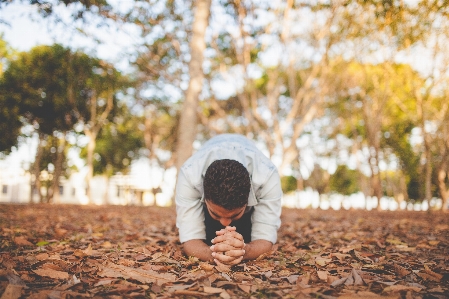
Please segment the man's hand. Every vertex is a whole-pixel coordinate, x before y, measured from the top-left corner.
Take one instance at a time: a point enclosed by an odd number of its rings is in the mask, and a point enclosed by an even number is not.
[[[241,234],[237,233],[235,227],[229,227],[216,232],[217,236],[212,241],[213,244],[210,249],[212,250],[212,255],[215,260],[217,264],[222,263],[228,265],[235,265],[241,262],[245,253],[244,247],[245,245],[243,238]]]

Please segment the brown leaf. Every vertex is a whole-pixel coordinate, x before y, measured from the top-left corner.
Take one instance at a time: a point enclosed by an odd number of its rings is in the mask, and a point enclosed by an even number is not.
[[[251,291],[251,285],[243,284],[238,284],[238,287],[243,291],[246,293],[250,293]]]
[[[351,275],[353,276],[354,280],[354,285],[364,285],[364,281],[363,280],[356,269],[353,269]]]
[[[14,243],[19,246],[34,246],[34,244],[33,244],[27,240],[24,236],[19,236],[14,238]]]
[[[406,276],[411,273],[411,271],[397,264],[395,264],[394,267],[395,272],[398,276],[402,277]]]
[[[145,270],[134,268],[124,266],[115,264],[108,262],[104,267],[98,274],[99,276],[104,277],[121,277],[127,279],[133,279],[138,281],[142,283],[154,283],[158,285],[161,285],[168,282],[173,282],[176,280],[176,276],[174,274],[164,273],[160,273],[150,270]]]
[[[413,286],[397,285],[391,285],[393,286],[389,286],[384,289],[383,292],[392,292],[409,291],[413,291],[417,292],[421,291],[421,288]]]
[[[22,290],[24,286],[16,285],[12,284],[8,284],[8,285],[0,298],[1,299],[18,299],[22,294]]]
[[[47,269],[35,269],[37,270],[33,270],[33,272],[41,276],[44,276],[49,277],[55,279],[69,279],[70,275],[66,272],[58,271],[59,270]]]
[[[42,253],[35,255],[35,258],[40,261],[45,260],[49,258],[49,255],[46,253]]]
[[[345,283],[348,278],[348,276],[346,277],[344,277],[336,280],[331,283],[332,288],[333,287],[336,287],[341,285]]]
[[[218,271],[224,273],[222,272],[227,273],[231,271],[231,267],[227,265],[220,263],[218,263],[215,267]]]
[[[444,276],[431,270],[426,268],[424,271],[428,274],[435,277],[438,281],[439,282],[443,277]]]
[[[231,297],[228,292],[224,291],[225,292],[220,293],[220,297],[224,299],[230,299]]]
[[[317,271],[317,274],[320,280],[325,281],[327,281],[329,272],[327,271]]]
[[[296,283],[299,277],[299,275],[291,275],[287,277],[287,280],[290,281],[288,282],[292,284]]]
[[[202,270],[208,271],[212,271],[214,269],[214,265],[207,262],[201,262],[200,261],[199,266]]]
[[[204,288],[203,286],[203,291],[206,293],[215,294],[224,292],[225,290],[221,288],[209,287],[205,286]]]
[[[435,276],[427,273],[417,272],[419,273],[416,273],[418,276],[425,280],[435,281],[436,282],[440,282],[441,278]]]

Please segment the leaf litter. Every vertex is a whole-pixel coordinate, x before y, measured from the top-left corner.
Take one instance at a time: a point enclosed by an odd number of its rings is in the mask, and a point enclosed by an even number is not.
[[[0,205],[0,299],[33,298],[267,298],[435,298],[440,299],[449,298],[449,219],[446,214],[435,212],[400,212],[309,210],[284,209],[277,243],[273,251],[253,261],[247,261],[235,266],[216,265],[183,255],[175,224],[176,213],[174,208],[126,206],[16,205]]]

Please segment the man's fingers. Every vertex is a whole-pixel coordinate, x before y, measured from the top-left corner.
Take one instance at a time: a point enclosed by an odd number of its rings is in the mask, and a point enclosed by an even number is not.
[[[226,254],[214,252],[212,255],[214,258],[216,260],[224,264],[229,265],[233,265],[237,264],[242,261],[244,255],[232,256],[229,254],[234,254],[236,253],[226,252]]]
[[[243,241],[232,238],[222,240],[222,239],[217,237],[217,238],[214,239],[213,243],[214,248],[216,248],[216,246],[227,245],[233,248],[240,249],[244,247],[244,243]],[[222,250],[215,250],[211,248],[214,251],[224,251]],[[221,249],[224,249],[222,246]]]
[[[236,231],[236,227],[230,226],[229,226],[225,227],[226,228],[219,230],[221,231],[216,231],[216,235],[222,235],[227,234],[227,233]]]
[[[224,243],[226,243],[233,246],[238,248],[242,248],[244,246],[243,243],[243,238],[240,233],[235,232],[231,232],[223,235],[217,235],[212,241],[213,244]]]

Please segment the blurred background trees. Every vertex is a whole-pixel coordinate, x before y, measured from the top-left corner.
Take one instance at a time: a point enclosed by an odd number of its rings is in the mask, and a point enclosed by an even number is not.
[[[338,193],[348,195],[359,192],[378,199],[384,196],[394,197],[398,201],[420,201],[438,197],[444,199],[443,210],[448,206],[449,130],[449,100],[448,4],[443,1],[306,1],[165,1],[151,0],[146,2],[131,1],[124,7],[106,2],[58,1],[36,3],[37,11],[51,23],[62,23],[61,6],[71,13],[69,30],[80,32],[95,45],[101,44],[101,38],[89,34],[88,26],[93,20],[101,27],[132,28],[133,42],[124,48],[119,59],[126,65],[118,72],[118,65],[62,46],[39,46],[25,53],[15,54],[4,40],[0,44],[2,69],[0,96],[1,133],[0,149],[6,156],[23,137],[40,136],[35,165],[30,170],[36,178],[42,171],[39,160],[45,149],[54,152],[52,175],[58,177],[65,172],[66,146],[75,146],[69,141],[84,136],[90,141],[81,154],[88,168],[87,181],[94,174],[126,173],[134,160],[145,157],[152,166],[165,170],[178,167],[189,157],[197,146],[215,134],[229,132],[243,134],[253,139],[277,165],[283,178],[284,193],[310,187],[321,193]],[[13,1],[1,5],[11,5],[21,1]]]

